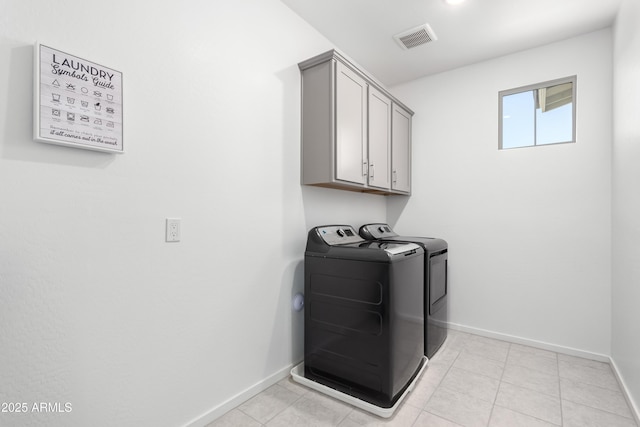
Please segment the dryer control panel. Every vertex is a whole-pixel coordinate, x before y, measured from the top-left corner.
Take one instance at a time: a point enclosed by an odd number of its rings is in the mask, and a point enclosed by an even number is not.
[[[360,235],[364,238],[368,240],[374,240],[387,238],[399,236],[390,228],[389,224],[381,223],[365,224],[360,229]]]
[[[318,234],[326,244],[333,246],[346,244],[363,242],[364,241],[358,234],[352,226],[348,225],[334,225],[330,226],[325,226],[316,228]]]

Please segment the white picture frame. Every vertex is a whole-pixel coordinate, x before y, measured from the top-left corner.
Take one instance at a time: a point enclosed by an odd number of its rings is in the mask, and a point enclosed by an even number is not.
[[[122,73],[94,62],[89,61],[37,42],[35,47],[34,96],[34,140],[46,143],[112,153],[124,153],[123,128],[123,106]]]

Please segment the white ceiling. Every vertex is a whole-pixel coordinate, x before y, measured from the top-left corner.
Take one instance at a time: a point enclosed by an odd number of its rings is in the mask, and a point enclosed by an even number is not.
[[[621,0],[467,0],[462,5],[452,6],[445,4],[444,0],[281,0],[333,43],[336,47],[354,60],[384,84],[390,86],[417,78],[553,42],[610,26],[614,20]],[[401,49],[392,36],[425,23],[431,26],[438,40],[407,50]]]

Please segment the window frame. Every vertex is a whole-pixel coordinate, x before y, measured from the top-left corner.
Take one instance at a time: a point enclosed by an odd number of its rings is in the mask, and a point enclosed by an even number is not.
[[[498,150],[506,150],[535,147],[574,143],[576,142],[576,137],[577,85],[577,75],[561,78],[501,91],[498,94],[499,121],[498,125],[499,127]],[[572,136],[570,141],[564,141],[542,144],[537,144],[537,132],[536,109],[534,109],[534,132],[533,145],[529,145],[503,148],[503,97],[516,94],[559,85],[567,83],[572,83]]]

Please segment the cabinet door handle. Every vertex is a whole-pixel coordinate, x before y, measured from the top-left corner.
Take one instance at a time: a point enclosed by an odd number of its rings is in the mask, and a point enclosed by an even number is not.
[[[393,182],[396,183],[397,181],[397,171],[395,170],[393,170]]]
[[[374,178],[374,165],[372,164],[369,165],[370,174],[370,178]]]
[[[368,172],[367,167],[367,161],[364,161],[363,164],[363,176],[366,176]]]

